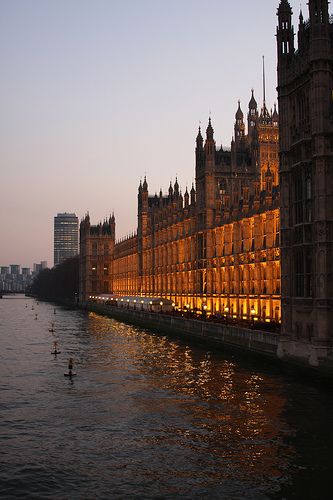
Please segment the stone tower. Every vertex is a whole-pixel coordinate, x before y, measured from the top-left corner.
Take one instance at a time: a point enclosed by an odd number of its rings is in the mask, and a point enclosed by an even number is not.
[[[302,13],[299,19],[297,52],[294,46],[294,29],[292,25],[292,10],[287,0],[281,0],[278,10],[277,46],[278,62],[278,83],[280,146],[281,224],[282,308],[282,336],[279,349],[280,357],[295,357],[313,365],[318,365],[322,359],[331,355],[333,335],[332,325],[333,321],[333,165],[333,27],[329,17],[327,0],[308,0],[309,20],[304,22]]]
[[[79,282],[79,298],[80,302],[84,302],[88,300],[91,295],[103,293],[113,293],[112,272],[112,268],[115,240],[115,218],[113,214],[109,219],[92,227],[90,223],[90,218],[88,213],[80,224],[80,249]]]

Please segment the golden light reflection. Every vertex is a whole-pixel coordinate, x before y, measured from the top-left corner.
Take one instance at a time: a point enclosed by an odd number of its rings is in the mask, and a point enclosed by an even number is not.
[[[98,361],[102,366],[102,370],[111,372],[120,366],[129,373],[125,386],[128,396],[135,399],[135,405],[143,412],[159,411],[169,415],[174,415],[174,426],[164,428],[162,440],[176,435],[182,447],[197,448],[204,447],[222,466],[223,460],[227,460],[231,467],[241,466],[244,475],[253,474],[275,477],[279,475],[281,450],[284,445],[280,436],[282,426],[284,434],[289,431],[281,416],[286,401],[279,391],[278,383],[274,378],[241,368],[234,360],[225,359],[222,354],[206,352],[201,348],[193,347],[164,336],[152,334],[137,328],[91,313],[88,317],[88,328],[98,349]],[[152,402],[146,391],[157,392],[158,398]],[[292,455],[292,450],[286,448],[283,452],[286,457]],[[222,474],[222,469],[215,473]]]

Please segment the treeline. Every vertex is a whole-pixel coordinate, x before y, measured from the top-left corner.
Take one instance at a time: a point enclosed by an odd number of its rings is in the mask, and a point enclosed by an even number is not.
[[[29,292],[42,298],[55,299],[57,298],[62,299],[69,299],[74,301],[79,288],[79,257],[75,256],[66,260],[62,263],[51,269],[44,269],[37,275],[30,288]]]

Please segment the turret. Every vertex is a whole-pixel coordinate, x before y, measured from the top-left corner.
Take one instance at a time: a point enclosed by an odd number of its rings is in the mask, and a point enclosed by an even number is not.
[[[257,124],[258,116],[257,103],[254,97],[254,91],[252,88],[251,92],[252,92],[251,98],[249,102],[248,121],[248,132],[249,142],[252,143],[255,138],[255,129]]]
[[[274,103],[274,109],[271,119],[272,119],[272,123],[274,127],[278,127],[279,121],[279,117],[276,106],[276,103]]]
[[[235,124],[234,129],[235,137],[235,141],[236,149],[240,144],[245,135],[245,127],[243,119],[244,119],[244,116],[240,106],[240,101],[238,101],[238,108],[235,115]]]
[[[278,66],[281,64],[285,64],[287,59],[290,55],[294,54],[294,29],[292,25],[292,10],[288,0],[281,0],[277,13],[278,18],[277,37],[278,59]]]
[[[147,230],[148,204],[148,186],[147,181],[145,175],[143,184],[140,183],[138,191],[138,236],[141,237],[145,235]]]
[[[186,188],[184,195],[184,201],[185,207],[186,209],[189,205],[189,195],[187,187]]]
[[[300,50],[302,47],[302,45],[304,37],[305,25],[302,10],[300,10],[299,20],[298,33],[298,49]]]
[[[329,20],[328,1],[326,0],[309,0],[308,4],[309,8],[310,30],[311,47],[310,54],[310,60],[313,61],[321,59],[330,59],[331,55],[330,28]]]
[[[169,194],[169,199],[171,200],[173,197],[173,189],[171,181],[170,180],[170,184],[168,192]]]
[[[214,169],[215,165],[215,154],[216,150],[214,136],[214,130],[211,124],[211,119],[209,116],[209,120],[208,125],[206,131],[206,139],[204,148],[205,154],[205,170],[206,172],[211,171]]]
[[[115,217],[113,212],[111,217],[110,215],[109,222],[110,229],[111,235],[115,240]]]
[[[175,181],[174,188],[174,193],[175,197],[178,197],[179,195],[179,186],[177,178],[177,176]]]
[[[190,197],[191,205],[194,206],[196,201],[196,193],[194,188],[194,184],[192,182],[192,187],[190,193]]]

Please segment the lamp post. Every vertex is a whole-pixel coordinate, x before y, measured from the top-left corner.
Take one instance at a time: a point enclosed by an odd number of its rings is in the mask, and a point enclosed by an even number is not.
[[[204,320],[206,320],[207,310],[207,306],[205,303],[202,307],[202,315]]]
[[[160,311],[162,314],[163,310],[163,303],[164,302],[160,301]]]
[[[152,311],[152,304],[153,304],[151,300],[149,303],[150,308],[149,306],[150,310],[151,313]]]
[[[227,306],[226,305],[224,309],[225,313],[225,321],[227,324],[227,318],[229,310],[229,307]]]
[[[251,325],[253,328],[254,324],[254,321],[255,309],[253,304],[251,307],[250,313],[251,315]]]

